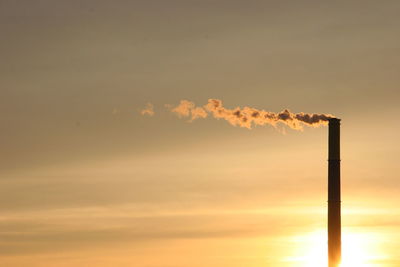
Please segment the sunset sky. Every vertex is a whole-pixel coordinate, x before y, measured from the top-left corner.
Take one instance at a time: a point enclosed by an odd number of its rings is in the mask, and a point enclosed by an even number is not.
[[[327,159],[327,127],[306,127],[301,132],[283,126],[256,126],[251,130],[230,125],[227,121],[208,118],[190,122],[171,113],[165,105],[175,106],[185,99],[202,106],[211,98],[221,99],[227,108],[248,106],[274,112],[286,109],[296,112],[332,114],[342,119],[342,187],[343,267],[400,267],[400,140],[400,1],[316,1],[158,0],[128,1],[84,0],[80,1],[54,0],[0,0],[0,267],[322,267],[326,261]],[[154,114],[140,114],[148,102],[154,106]]]

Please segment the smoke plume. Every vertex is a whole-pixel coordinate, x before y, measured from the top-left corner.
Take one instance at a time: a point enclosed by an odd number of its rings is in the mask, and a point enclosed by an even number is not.
[[[145,107],[145,108],[140,111],[140,114],[144,115],[153,116],[155,114],[154,109],[154,108],[153,104],[149,103],[147,103]]]
[[[178,117],[190,117],[190,121],[192,121],[199,118],[206,118],[208,115],[206,111],[203,107],[196,107],[194,103],[190,101],[186,100],[181,100],[179,105],[171,108],[169,105],[166,107],[170,107],[171,112],[175,113]]]
[[[293,113],[286,109],[278,113],[271,112],[248,107],[229,109],[224,107],[221,100],[215,99],[209,99],[207,104],[203,106],[196,106],[193,102],[186,100],[181,100],[179,105],[175,107],[168,106],[171,112],[175,113],[179,117],[189,117],[190,122],[200,118],[205,118],[209,115],[217,119],[223,119],[227,121],[232,125],[250,129],[255,126],[271,125],[275,127],[278,123],[282,123],[293,129],[302,130],[304,125],[313,127],[317,127],[323,125],[327,125],[330,118],[334,118],[334,116],[326,114]]]

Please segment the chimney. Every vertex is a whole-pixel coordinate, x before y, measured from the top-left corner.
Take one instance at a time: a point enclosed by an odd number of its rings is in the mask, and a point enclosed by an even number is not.
[[[329,153],[328,164],[329,162],[328,171],[328,255],[329,267],[339,267],[341,260],[341,196],[340,189],[341,191],[340,180],[340,119],[334,118],[329,119]]]

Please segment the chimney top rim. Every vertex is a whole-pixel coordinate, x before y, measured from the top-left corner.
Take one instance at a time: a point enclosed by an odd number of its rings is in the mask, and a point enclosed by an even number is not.
[[[330,118],[327,120],[331,123],[332,122],[339,122],[342,120],[338,118]]]

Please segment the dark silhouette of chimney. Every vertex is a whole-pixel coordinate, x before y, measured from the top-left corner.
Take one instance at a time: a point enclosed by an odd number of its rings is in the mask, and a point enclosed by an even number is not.
[[[340,163],[340,119],[334,118],[329,119],[329,153],[328,164],[329,162],[328,171],[328,253],[329,267],[339,267],[341,260],[341,208]]]

